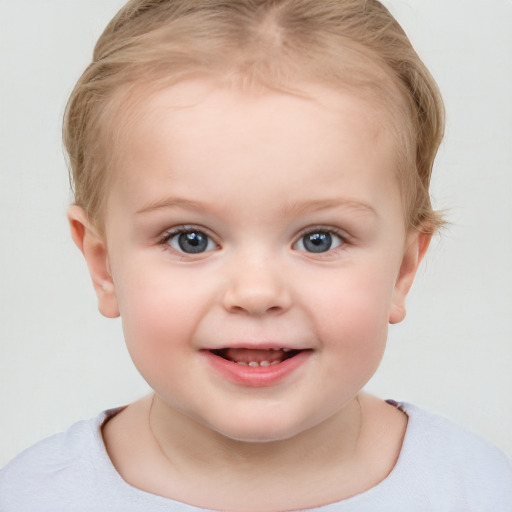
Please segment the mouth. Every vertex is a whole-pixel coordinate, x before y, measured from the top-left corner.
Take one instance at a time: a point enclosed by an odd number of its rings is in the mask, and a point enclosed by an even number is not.
[[[240,348],[235,348],[225,347],[227,348],[209,350],[212,354],[225,360],[232,363],[251,368],[267,367],[277,365],[295,357],[305,350],[300,349],[280,348],[262,349]]]
[[[305,349],[267,345],[255,347],[226,347],[215,349],[203,349],[202,352],[208,362],[218,375],[237,385],[252,388],[258,388],[274,386],[281,384],[302,368],[306,366],[311,359],[314,350],[309,348]]]

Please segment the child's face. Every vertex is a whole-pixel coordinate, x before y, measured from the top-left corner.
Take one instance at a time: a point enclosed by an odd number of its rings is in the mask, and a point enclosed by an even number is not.
[[[105,221],[108,261],[97,285],[101,309],[112,315],[119,307],[129,351],[140,373],[170,407],[222,434],[235,439],[268,441],[287,438],[321,424],[330,416],[341,414],[376,370],[384,350],[388,323],[402,320],[404,300],[426,244],[416,233],[406,233],[401,199],[395,171],[395,147],[386,115],[381,109],[350,94],[316,86],[304,87],[310,99],[276,92],[257,94],[198,81],[181,83],[155,95],[137,107],[133,125],[121,128],[119,154]]]

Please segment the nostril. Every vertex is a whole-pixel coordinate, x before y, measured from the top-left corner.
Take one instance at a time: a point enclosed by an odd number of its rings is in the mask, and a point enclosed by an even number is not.
[[[279,314],[284,311],[285,308],[278,306],[272,306],[267,308],[263,307],[257,307],[253,305],[244,307],[242,306],[231,306],[229,309],[230,312],[237,314],[253,315],[257,316],[269,314]]]
[[[223,305],[226,310],[233,313],[253,315],[260,316],[266,314],[278,314],[289,308],[291,302],[289,294],[286,288],[277,276],[267,273],[258,272],[256,273],[248,272],[246,267],[246,272],[233,275],[228,283],[222,299]]]

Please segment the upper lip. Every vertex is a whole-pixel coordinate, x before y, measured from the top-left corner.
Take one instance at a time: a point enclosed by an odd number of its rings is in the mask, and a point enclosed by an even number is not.
[[[234,342],[232,343],[227,343],[220,345],[209,346],[201,348],[204,350],[219,350],[231,348],[234,349],[262,350],[278,350],[282,349],[291,350],[305,350],[310,347],[303,347],[295,345],[289,343],[269,342]]]

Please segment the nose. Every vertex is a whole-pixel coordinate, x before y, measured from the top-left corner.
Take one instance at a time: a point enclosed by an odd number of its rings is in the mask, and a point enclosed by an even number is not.
[[[277,262],[268,257],[241,257],[235,262],[231,262],[227,278],[228,282],[223,297],[223,306],[229,312],[257,316],[268,314],[280,314],[288,310],[291,305],[291,297],[284,273]]]

